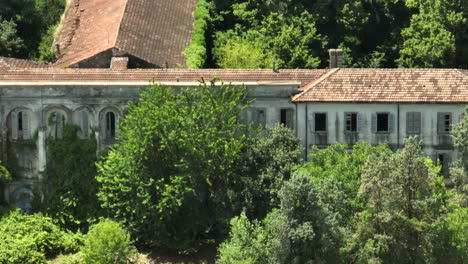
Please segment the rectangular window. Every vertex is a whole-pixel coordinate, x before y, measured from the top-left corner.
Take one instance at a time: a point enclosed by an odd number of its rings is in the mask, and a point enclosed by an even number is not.
[[[419,112],[408,112],[406,116],[406,130],[408,135],[419,135],[421,131],[421,113]]]
[[[326,132],[327,130],[327,117],[326,113],[315,113],[315,131],[318,132]]]
[[[281,109],[280,112],[280,123],[284,125],[286,127],[293,129],[293,109]]]
[[[378,113],[377,116],[377,132],[379,132],[384,133],[389,132],[389,114],[387,113]]]
[[[451,113],[438,113],[438,133],[441,134],[446,134],[450,133],[451,129],[451,123],[452,119],[451,117]]]
[[[357,113],[345,113],[345,131],[348,132],[356,132],[357,130]]]

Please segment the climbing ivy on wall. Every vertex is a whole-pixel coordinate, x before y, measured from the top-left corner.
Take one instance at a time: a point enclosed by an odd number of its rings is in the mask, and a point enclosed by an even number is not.
[[[99,208],[96,194],[98,189],[98,185],[95,179],[96,171],[95,163],[97,160],[97,156],[96,152],[97,146],[96,140],[92,137],[89,139],[79,139],[77,135],[80,129],[77,125],[65,125],[63,129],[63,139],[57,139],[49,138],[47,141],[47,163],[45,173],[46,180],[49,185],[50,191],[46,197],[46,211],[52,216],[57,219],[66,227],[72,229],[78,229],[87,228],[88,224],[93,221],[97,215]]]

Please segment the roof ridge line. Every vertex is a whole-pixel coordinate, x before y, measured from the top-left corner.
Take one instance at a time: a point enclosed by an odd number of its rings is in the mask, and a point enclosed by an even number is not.
[[[341,69],[339,68],[336,68],[332,69],[317,79],[312,81],[305,86],[309,86],[300,93],[296,95],[292,98],[292,102],[293,102],[300,98],[316,85],[319,84],[329,77]]]
[[[129,0],[125,0],[126,2],[125,6],[122,12],[122,15],[119,21],[119,28],[118,28],[116,37],[114,41],[113,47],[114,47],[120,50],[120,48],[116,46],[119,38],[120,32],[121,34],[122,22],[124,17],[126,13],[126,10],[129,4]]]

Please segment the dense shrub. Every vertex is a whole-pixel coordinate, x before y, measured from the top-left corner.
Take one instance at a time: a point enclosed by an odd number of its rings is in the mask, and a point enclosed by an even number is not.
[[[135,262],[137,251],[133,246],[128,233],[122,229],[119,223],[109,220],[105,220],[91,227],[91,228],[86,237],[84,245],[81,250],[82,258],[82,262],[88,264],[123,264]]]
[[[45,172],[45,176],[50,187],[50,191],[46,196],[46,203],[47,207],[46,212],[59,222],[63,226],[68,229],[74,230],[79,228],[86,229],[91,221],[98,217],[100,207],[96,194],[98,190],[98,185],[95,178],[97,171],[95,164],[97,160],[96,151],[96,141],[92,135],[90,139],[79,139],[77,135],[80,127],[73,125],[65,125],[63,131],[63,139],[57,139],[49,138],[47,144],[48,145],[47,152],[48,160]]]
[[[191,44],[185,49],[184,53],[188,67],[193,69],[202,68],[205,64],[207,58],[206,37],[206,32],[208,28],[208,22],[210,18],[209,9],[209,5],[206,0],[200,0],[197,5],[194,15],[195,18],[193,35]]]
[[[0,220],[0,263],[18,264],[31,263],[47,263],[47,259],[55,256],[61,253],[73,252],[77,250],[81,239],[80,234],[76,235],[63,231],[56,225],[52,221],[52,219],[41,214],[24,215],[17,211],[12,211]]]

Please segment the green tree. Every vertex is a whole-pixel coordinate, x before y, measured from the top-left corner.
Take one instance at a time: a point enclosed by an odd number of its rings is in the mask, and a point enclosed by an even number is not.
[[[228,189],[236,181],[234,161],[239,158],[246,142],[246,136],[242,133],[245,129],[239,121],[240,112],[246,107],[246,91],[244,87],[215,86],[214,80],[211,84],[202,83],[199,88],[185,88],[178,90],[158,85],[154,85],[143,91],[137,104],[129,103],[128,111],[119,133],[119,143],[109,153],[106,159],[98,164],[99,173],[97,178],[101,185],[98,195],[103,207],[107,209],[110,215],[124,223],[138,239],[138,243],[149,246],[183,252],[195,250],[225,232],[229,219],[240,212],[233,212]]]
[[[263,221],[267,223],[260,222],[255,220],[251,222],[243,212],[239,217],[236,217],[231,220],[231,226],[230,237],[218,247],[218,258],[216,262],[218,264],[262,264],[273,263],[274,252],[270,244],[272,234],[271,229],[264,226],[268,224],[268,220]]]
[[[360,142],[352,147],[352,151],[349,151],[348,146],[344,144],[337,143],[321,150],[314,146],[308,162],[307,162],[297,170],[302,173],[310,176],[314,180],[320,191],[324,195],[323,199],[328,200],[327,204],[334,207],[334,212],[338,213],[344,218],[343,220],[349,223],[353,218],[354,214],[364,208],[362,198],[358,197],[358,193],[361,183],[361,175],[365,167],[369,156],[383,156],[390,155],[391,152],[386,145],[381,145],[374,147],[365,142]],[[336,198],[331,199],[332,193],[335,188],[328,189],[324,187],[330,185],[335,186],[340,186],[339,190],[336,190]],[[331,196],[326,199],[325,196]]]
[[[25,47],[22,39],[17,35],[16,24],[14,21],[3,20],[0,15],[0,55],[10,57],[20,54]]]
[[[405,3],[410,8],[418,10],[418,12],[412,16],[410,25],[401,32],[404,39],[403,47],[400,51],[400,58],[396,61],[400,66],[409,67],[451,67],[456,65],[456,55],[460,53],[461,46],[459,45],[459,40],[464,38],[466,33],[466,28],[468,21],[464,9],[464,0],[424,0],[420,1],[412,0],[406,0]]]
[[[251,219],[263,219],[271,210],[280,206],[279,195],[279,191],[283,186],[284,182],[290,179],[292,173],[301,161],[299,157],[302,150],[302,146],[292,130],[281,125],[278,125],[273,128],[268,128],[262,133],[254,134],[248,139],[248,143],[241,157],[236,163],[238,170],[237,174],[242,176],[241,181],[243,185],[239,200],[242,204],[238,207],[243,207],[247,215]]]
[[[279,209],[272,212],[262,221],[249,221],[244,214],[232,220],[230,237],[220,246],[217,263],[223,264],[258,263],[338,263],[340,259],[339,249],[343,233],[334,215],[325,208],[318,196],[317,188],[310,177],[300,173],[295,173],[291,179],[285,182],[280,192],[281,205]]]
[[[430,226],[445,212],[449,197],[442,182],[441,178],[438,178],[430,160],[426,158],[421,150],[421,143],[416,136],[405,140],[405,149],[399,150],[394,154],[389,156],[384,155],[379,157],[371,156],[362,175],[362,183],[360,188],[359,195],[366,200],[367,208],[359,216],[354,235],[349,241],[347,249],[353,262],[362,263],[424,263],[431,259],[425,235],[430,230]]]
[[[468,208],[458,208],[443,217],[437,222],[434,225],[430,232],[431,237],[431,241],[433,244],[433,249],[432,249],[434,257],[433,259],[434,263],[465,263],[468,259]]]

